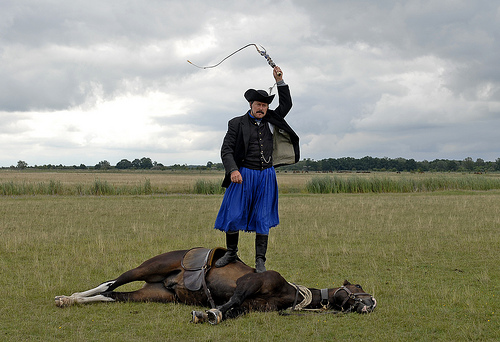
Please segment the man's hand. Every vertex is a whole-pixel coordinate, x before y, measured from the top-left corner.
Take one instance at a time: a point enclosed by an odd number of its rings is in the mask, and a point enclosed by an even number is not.
[[[237,170],[236,170],[232,172],[230,176],[231,180],[231,182],[241,184],[243,181],[242,177],[239,171]]]
[[[277,83],[278,82],[282,80],[283,80],[283,73],[281,69],[277,66],[276,65],[273,69],[273,75]]]

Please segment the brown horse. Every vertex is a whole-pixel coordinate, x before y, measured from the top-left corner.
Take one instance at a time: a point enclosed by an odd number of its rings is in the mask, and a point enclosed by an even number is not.
[[[93,289],[68,296],[56,296],[55,301],[57,306],[64,307],[78,303],[125,301],[146,302],[179,302],[191,305],[212,306],[211,310],[204,312],[192,311],[193,322],[198,323],[208,321],[213,324],[217,324],[223,319],[234,317],[250,311],[272,311],[310,309],[336,310],[346,312],[369,313],[376,308],[376,300],[369,294],[365,293],[361,287],[345,281],[343,286],[338,288],[322,289],[308,288],[287,282],[278,272],[270,270],[263,273],[256,273],[254,268],[248,266],[239,260],[220,268],[212,267],[216,260],[222,256],[225,250],[220,248],[215,249],[196,248],[189,250],[172,251],[154,257],[146,261],[139,266],[124,273],[114,280],[105,282]],[[132,292],[114,292],[117,287],[135,281],[145,281],[144,287]]]

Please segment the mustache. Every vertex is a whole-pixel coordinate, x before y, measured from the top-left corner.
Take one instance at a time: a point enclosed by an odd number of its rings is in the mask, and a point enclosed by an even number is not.
[[[264,114],[264,112],[260,110],[254,113],[259,113]]]

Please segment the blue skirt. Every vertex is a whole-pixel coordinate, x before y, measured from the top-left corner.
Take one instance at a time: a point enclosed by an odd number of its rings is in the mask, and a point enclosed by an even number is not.
[[[218,214],[215,223],[215,228],[225,232],[232,231],[238,231],[255,232],[259,234],[269,234],[269,228],[279,225],[278,206],[278,189],[276,175],[274,167],[263,170],[253,170],[242,167],[239,169],[243,179],[242,184],[233,183],[227,188]]]

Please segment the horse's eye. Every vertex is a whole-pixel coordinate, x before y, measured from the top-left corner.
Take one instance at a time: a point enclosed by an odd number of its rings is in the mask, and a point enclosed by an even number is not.
[[[356,286],[355,284],[355,287],[361,289],[361,287],[358,283]]]

